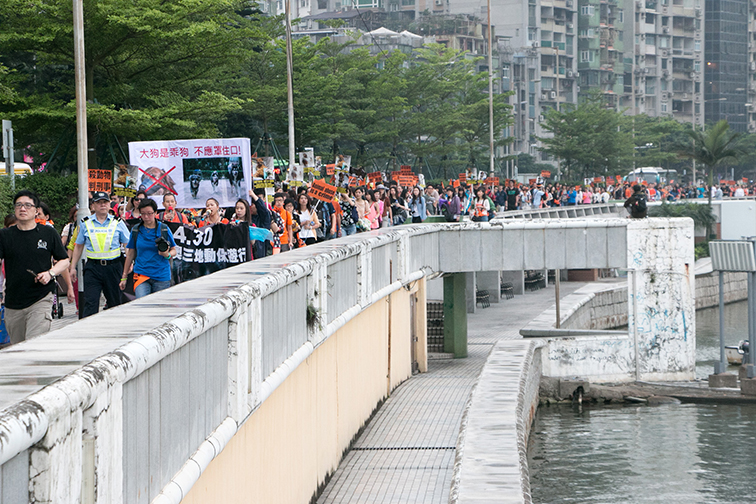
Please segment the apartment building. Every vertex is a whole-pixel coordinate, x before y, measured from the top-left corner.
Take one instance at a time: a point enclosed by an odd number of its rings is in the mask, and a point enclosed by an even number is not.
[[[715,123],[723,119],[727,119],[732,130],[742,132],[748,131],[747,105],[749,96],[749,80],[750,67],[749,34],[749,11],[749,0],[706,0],[705,11],[705,72],[705,117],[707,123]]]
[[[625,67],[624,62],[624,10],[620,0],[580,0],[579,6],[578,43],[580,84],[581,94],[587,94],[589,90],[600,89],[609,107],[617,108],[620,104],[621,98],[624,92]]]
[[[646,114],[653,117],[670,116],[679,121],[703,125],[705,116],[704,103],[703,76],[704,57],[703,44],[704,37],[702,0],[626,0],[627,9],[624,18],[625,55],[624,60],[624,92],[621,106],[631,114]]]
[[[756,133],[756,0],[750,0],[748,5],[749,9],[748,14],[748,23],[747,27],[748,33],[748,55],[746,107],[746,112],[748,120],[747,128],[749,133]]]

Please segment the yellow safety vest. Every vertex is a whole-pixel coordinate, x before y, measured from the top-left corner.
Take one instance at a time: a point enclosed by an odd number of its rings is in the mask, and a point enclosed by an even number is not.
[[[114,236],[119,223],[118,219],[113,218],[107,227],[95,227],[91,218],[84,222],[93,250],[86,250],[86,256],[89,259],[102,260],[111,260],[120,257],[121,253],[120,247],[112,250],[110,248]]]

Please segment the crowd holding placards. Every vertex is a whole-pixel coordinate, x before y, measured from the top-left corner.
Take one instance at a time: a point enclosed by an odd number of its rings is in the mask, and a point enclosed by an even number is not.
[[[56,294],[67,295],[69,303],[76,302],[82,318],[98,312],[102,295],[110,307],[229,266],[348,235],[408,223],[422,223],[430,215],[440,215],[448,222],[457,222],[467,215],[472,221],[486,222],[498,212],[523,209],[593,204],[641,197],[645,217],[645,201],[703,198],[708,188],[665,184],[644,184],[633,189],[629,183],[587,183],[583,185],[544,184],[540,178],[524,185],[513,180],[451,180],[448,185],[402,186],[402,182],[418,182],[405,170],[392,181],[378,180],[372,173],[367,186],[337,187],[321,179],[292,186],[276,181],[270,203],[263,187],[249,191],[249,199],[240,197],[234,206],[223,209],[214,197],[207,198],[204,209],[179,209],[174,194],[164,194],[159,204],[143,191],[128,199],[103,192],[91,192],[91,216],[77,223],[75,207],[71,209],[69,220],[60,235],[54,230],[47,207],[32,193],[21,191],[14,199],[15,216],[9,216],[0,235],[0,252],[5,272],[5,312],[13,343],[49,330],[51,316],[57,309]],[[710,189],[713,198],[754,195],[754,188],[741,184],[724,183]],[[76,265],[81,257],[87,259],[83,269],[83,306],[79,307]]]

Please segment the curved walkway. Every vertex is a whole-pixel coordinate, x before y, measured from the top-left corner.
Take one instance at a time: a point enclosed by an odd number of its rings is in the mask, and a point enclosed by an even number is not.
[[[467,359],[429,360],[427,372],[413,377],[397,387],[371,420],[342,461],[318,500],[318,504],[357,503],[423,503],[444,504],[448,502],[455,464],[457,439],[462,419],[472,390],[494,345],[501,340],[520,339],[519,330],[554,303],[554,287],[550,285],[545,289],[517,296],[468,315],[468,355]],[[560,295],[566,296],[586,284],[562,282]]]

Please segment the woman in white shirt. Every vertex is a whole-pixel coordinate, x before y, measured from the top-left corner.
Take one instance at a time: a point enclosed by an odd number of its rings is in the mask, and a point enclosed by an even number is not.
[[[320,227],[320,223],[312,205],[310,197],[305,193],[301,193],[298,197],[295,212],[299,217],[301,225],[301,229],[299,232],[300,239],[305,242],[306,245],[316,244],[317,238],[315,230]]]

